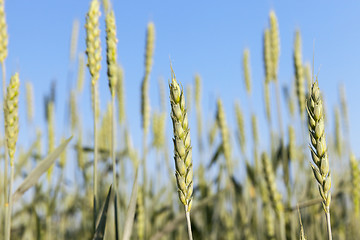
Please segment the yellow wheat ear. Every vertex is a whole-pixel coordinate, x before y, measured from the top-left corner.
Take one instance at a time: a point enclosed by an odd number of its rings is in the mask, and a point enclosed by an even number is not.
[[[7,91],[5,102],[5,126],[7,142],[8,152],[10,159],[10,165],[13,166],[14,157],[16,146],[16,144],[18,137],[19,126],[18,107],[19,84],[19,74],[15,73],[11,78],[8,86]]]
[[[117,74],[118,69],[117,66],[117,46],[116,29],[115,16],[113,11],[111,10],[110,12],[106,14],[105,23],[106,21],[106,31],[107,59],[107,63],[108,67],[107,74],[108,75],[110,91],[113,98],[115,95],[116,88]]]
[[[4,0],[0,0],[0,62],[3,64],[8,54],[8,37],[6,20],[4,6]]]

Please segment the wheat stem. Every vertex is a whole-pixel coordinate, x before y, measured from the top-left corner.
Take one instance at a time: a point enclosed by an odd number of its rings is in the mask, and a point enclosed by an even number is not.
[[[189,240],[192,240],[193,239],[192,234],[191,224],[190,215],[190,211],[187,211],[187,206],[185,206],[185,212],[187,223],[188,234]]]
[[[328,239],[331,240],[332,240],[332,233],[331,228],[330,215],[330,211],[329,207],[327,207],[326,216],[327,225],[328,235]]]
[[[97,122],[97,113],[98,109],[97,108],[98,106],[96,101],[97,91],[98,91],[96,86],[93,86],[94,95],[93,100],[93,105],[94,109],[93,113],[94,121],[94,159],[93,178],[93,201],[94,207],[93,211],[94,217],[94,229],[96,229],[97,209],[97,169],[98,149],[98,141]]]
[[[5,201],[7,201],[8,191],[7,193],[8,174],[8,167],[9,163],[8,156],[8,151],[6,143],[6,141],[4,141],[4,148],[5,160],[4,183],[4,197]],[[5,108],[6,100],[5,102],[6,92],[6,83],[5,85],[6,80],[5,63],[3,62],[1,62],[2,71],[2,75],[3,93],[3,106],[4,122],[6,121],[5,116]],[[6,222],[7,216],[7,208],[5,211],[5,216],[4,220],[5,228],[6,230],[7,220]],[[4,130],[5,140],[6,138],[6,128],[4,123]]]

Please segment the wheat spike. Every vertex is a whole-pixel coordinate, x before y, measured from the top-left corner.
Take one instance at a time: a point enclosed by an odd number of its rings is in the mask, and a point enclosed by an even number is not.
[[[85,162],[84,158],[82,142],[82,129],[80,126],[79,129],[78,137],[76,145],[77,153],[77,163],[80,170],[81,168],[82,172],[85,168]]]
[[[18,137],[19,126],[18,107],[19,84],[19,74],[15,73],[11,78],[7,89],[7,93],[5,103],[5,126],[7,141],[8,152],[10,159],[10,165],[13,166],[14,162],[14,156],[16,148],[16,144]]]
[[[144,239],[145,227],[145,215],[144,202],[143,187],[139,187],[138,189],[137,204],[137,232],[138,238],[139,240],[143,240]]]
[[[81,93],[83,89],[85,76],[85,57],[83,53],[80,53],[78,59],[78,67],[77,84],[77,89],[79,93]]]
[[[0,62],[3,64],[8,54],[8,37],[6,19],[4,5],[4,0],[0,0]]]
[[[153,141],[153,146],[155,146],[155,148],[159,150],[160,148],[164,146],[165,140],[166,119],[166,115],[165,112],[160,112],[162,113],[156,112],[154,112],[152,116],[152,121]]]
[[[113,10],[112,10],[107,13],[106,14],[105,20],[106,26],[106,40],[107,50],[106,48],[107,54],[107,67],[108,65],[107,73],[109,81],[109,82],[110,91],[113,98],[115,95],[116,88],[117,72],[117,48],[116,27],[115,18]]]
[[[312,79],[311,74],[311,67],[309,62],[306,62],[303,67],[304,76],[306,80],[306,87],[307,85],[306,92],[308,93],[310,91],[311,87],[311,83]]]
[[[258,127],[257,122],[257,118],[255,114],[252,114],[251,119],[252,126],[252,130],[253,140],[255,145],[259,143]]]
[[[33,86],[31,82],[26,82],[25,88],[26,86],[26,92],[27,112],[27,119],[30,124],[33,120],[34,115],[34,111],[33,96],[34,96],[33,91]]]
[[[73,89],[70,94],[70,106],[71,124],[71,130],[74,135],[76,129],[78,125],[78,115],[76,99],[76,93]]]
[[[331,179],[329,167],[329,163],[325,136],[324,125],[324,113],[322,101],[317,79],[312,85],[309,97],[307,102],[308,122],[311,144],[310,148],[312,157],[314,164],[311,164],[312,169],[315,177],[319,185],[320,194],[323,200],[323,206],[326,213],[328,213],[330,208],[331,196],[330,190],[331,186]]]
[[[55,132],[54,113],[54,103],[51,101],[49,101],[47,105],[47,120],[48,140],[47,145],[48,143],[48,154],[49,154],[54,150],[55,146]],[[50,181],[51,175],[53,171],[53,166],[51,166],[48,170],[47,175],[48,181]]]
[[[217,99],[217,112],[216,117],[217,115],[217,120],[221,134],[222,138],[222,148],[224,156],[226,161],[227,169],[229,172],[230,177],[232,174],[231,154],[230,141],[230,137],[228,127],[227,125],[225,113],[221,99]]]
[[[265,71],[265,80],[268,84],[273,77],[273,72],[272,74],[273,68],[273,60],[271,54],[271,46],[270,31],[269,29],[265,29],[263,37],[263,59]]]
[[[201,101],[202,87],[201,78],[199,74],[195,74],[195,78],[194,76],[195,82],[194,94],[195,102],[196,113],[197,123],[197,132],[198,144],[201,149],[202,147],[202,120]]]
[[[353,203],[354,211],[355,215],[358,217],[360,213],[360,171],[358,163],[354,154],[350,154],[350,158],[351,182],[352,185],[351,190]]]
[[[246,48],[243,53],[243,65],[244,77],[246,89],[248,95],[251,95],[251,81],[250,58],[250,53],[249,49]]]
[[[145,73],[144,78],[142,83],[141,100],[142,126],[144,130],[146,136],[149,128],[150,120],[150,108],[149,87],[149,81],[150,73],[152,65],[152,61],[154,49],[155,33],[155,28],[154,23],[150,22],[147,27],[146,51],[145,54]]]
[[[86,52],[88,59],[87,63],[92,79],[92,85],[94,86],[99,78],[99,74],[101,66],[101,49],[100,38],[99,19],[100,15],[99,4],[98,0],[92,0],[90,6],[89,11],[87,14],[85,27],[86,29],[86,47],[87,45]]]
[[[190,84],[189,83],[186,87],[186,93],[187,105],[187,109],[190,114],[192,107],[192,85]]]
[[[124,76],[123,69],[121,65],[117,65],[117,77],[116,92],[118,104],[118,119],[120,123],[124,123],[126,117],[125,104],[125,100],[124,81]]]
[[[70,45],[70,52],[69,57],[70,55],[70,61],[74,61],[76,56],[78,42],[79,28],[79,20],[75,19],[73,22],[71,38]]]
[[[185,97],[183,91],[177,81],[174,73],[172,69],[172,79],[170,85],[171,118],[173,123],[173,130],[174,136],[173,140],[174,144],[174,157],[176,169],[176,177],[178,189],[179,197],[180,201],[184,204],[187,212],[189,212],[191,208],[192,204],[193,182],[193,173],[192,154],[192,150],[190,136],[190,132],[188,124],[188,119],[186,107],[185,102]]]
[[[280,45],[279,30],[277,18],[274,11],[272,10],[271,10],[269,15],[270,21],[270,38],[271,50],[272,66],[273,70],[272,71],[273,77],[271,78],[275,81],[277,81],[277,75],[279,62],[280,50]]]
[[[281,199],[281,196],[277,189],[276,185],[274,172],[268,156],[265,152],[264,152],[261,157],[262,161],[262,167],[263,173],[265,180],[267,191],[268,196],[270,200],[272,206],[278,216],[280,216],[282,213],[284,209]]]
[[[291,160],[295,159],[296,144],[295,140],[296,138],[295,134],[295,130],[293,126],[291,125],[289,125],[288,128],[289,147],[288,148],[289,153],[289,157]]]
[[[335,107],[334,111],[335,119],[335,149],[338,156],[341,156],[342,152],[342,138],[341,134],[340,117],[340,111],[338,107]]]
[[[237,123],[238,129],[238,136],[242,153],[245,154],[246,144],[246,138],[244,118],[242,110],[238,101],[235,104],[235,111]]]
[[[301,31],[297,30],[295,35],[294,48],[294,52],[293,56],[294,60],[295,75],[296,79],[296,90],[298,101],[301,118],[305,117],[304,116],[305,106],[305,95],[304,76],[302,60],[301,39],[300,32]]]

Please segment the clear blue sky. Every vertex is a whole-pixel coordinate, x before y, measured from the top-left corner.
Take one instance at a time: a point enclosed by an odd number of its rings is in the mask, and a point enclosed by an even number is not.
[[[118,44],[118,59],[125,69],[126,107],[133,138],[137,146],[141,146],[140,117],[140,86],[144,71],[144,55],[146,26],[149,21],[154,21],[156,30],[156,41],[150,91],[152,109],[159,109],[158,92],[158,79],[161,75],[166,81],[170,78],[169,56],[177,77],[184,86],[193,82],[194,73],[198,73],[202,76],[204,121],[215,115],[215,101],[218,96],[223,99],[229,123],[234,127],[233,102],[239,99],[245,112],[249,117],[249,111],[242,73],[242,51],[247,46],[250,50],[254,108],[260,119],[260,131],[268,131],[265,123],[262,91],[262,84],[264,77],[262,50],[262,32],[268,25],[268,14],[270,9],[274,9],[278,18],[280,30],[281,51],[279,71],[279,78],[282,85],[288,85],[294,76],[292,53],[295,28],[301,29],[303,48],[303,60],[312,61],[313,43],[315,39],[315,73],[321,68],[319,76],[320,86],[326,97],[328,111],[332,111],[334,105],[338,100],[338,83],[344,83],[346,87],[350,118],[352,146],[359,157],[360,152],[356,147],[360,141],[354,136],[360,132],[358,107],[360,83],[360,1],[310,1],[114,1],[113,5],[116,17]],[[8,79],[15,71],[19,70],[22,84],[28,80],[34,83],[36,106],[36,123],[44,125],[43,96],[49,92],[51,80],[57,79],[56,123],[58,128],[57,139],[62,134],[64,122],[64,109],[67,103],[68,95],[67,75],[69,63],[69,46],[73,20],[78,18],[80,25],[78,51],[85,51],[85,17],[90,1],[63,0],[59,1],[24,1],[14,0],[5,2],[6,15],[9,35],[9,54],[6,62]],[[91,132],[92,123],[90,97],[89,74],[86,70],[86,83],[81,100],[84,126],[88,127],[88,137]],[[106,77],[104,19],[102,14],[101,21],[102,25],[103,59],[100,86],[101,106],[104,111],[109,97],[108,82]],[[25,120],[25,89],[23,84],[21,94],[21,110],[22,126],[19,136],[27,136]],[[194,115],[190,127],[196,129]],[[331,119],[329,127],[329,131],[333,131]],[[168,122],[169,134],[171,128],[169,117]],[[250,127],[250,116],[246,123]],[[72,79],[74,87],[76,79]],[[47,134],[44,127],[43,134]]]

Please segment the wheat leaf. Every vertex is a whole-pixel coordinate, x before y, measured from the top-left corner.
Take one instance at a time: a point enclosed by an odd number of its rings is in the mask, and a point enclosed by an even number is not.
[[[49,169],[49,168],[55,161],[63,151],[66,147],[69,142],[72,138],[71,136],[50,154],[39,163],[25,179],[20,185],[17,189],[12,196],[12,201],[15,202],[31,187],[36,184],[41,175]]]

